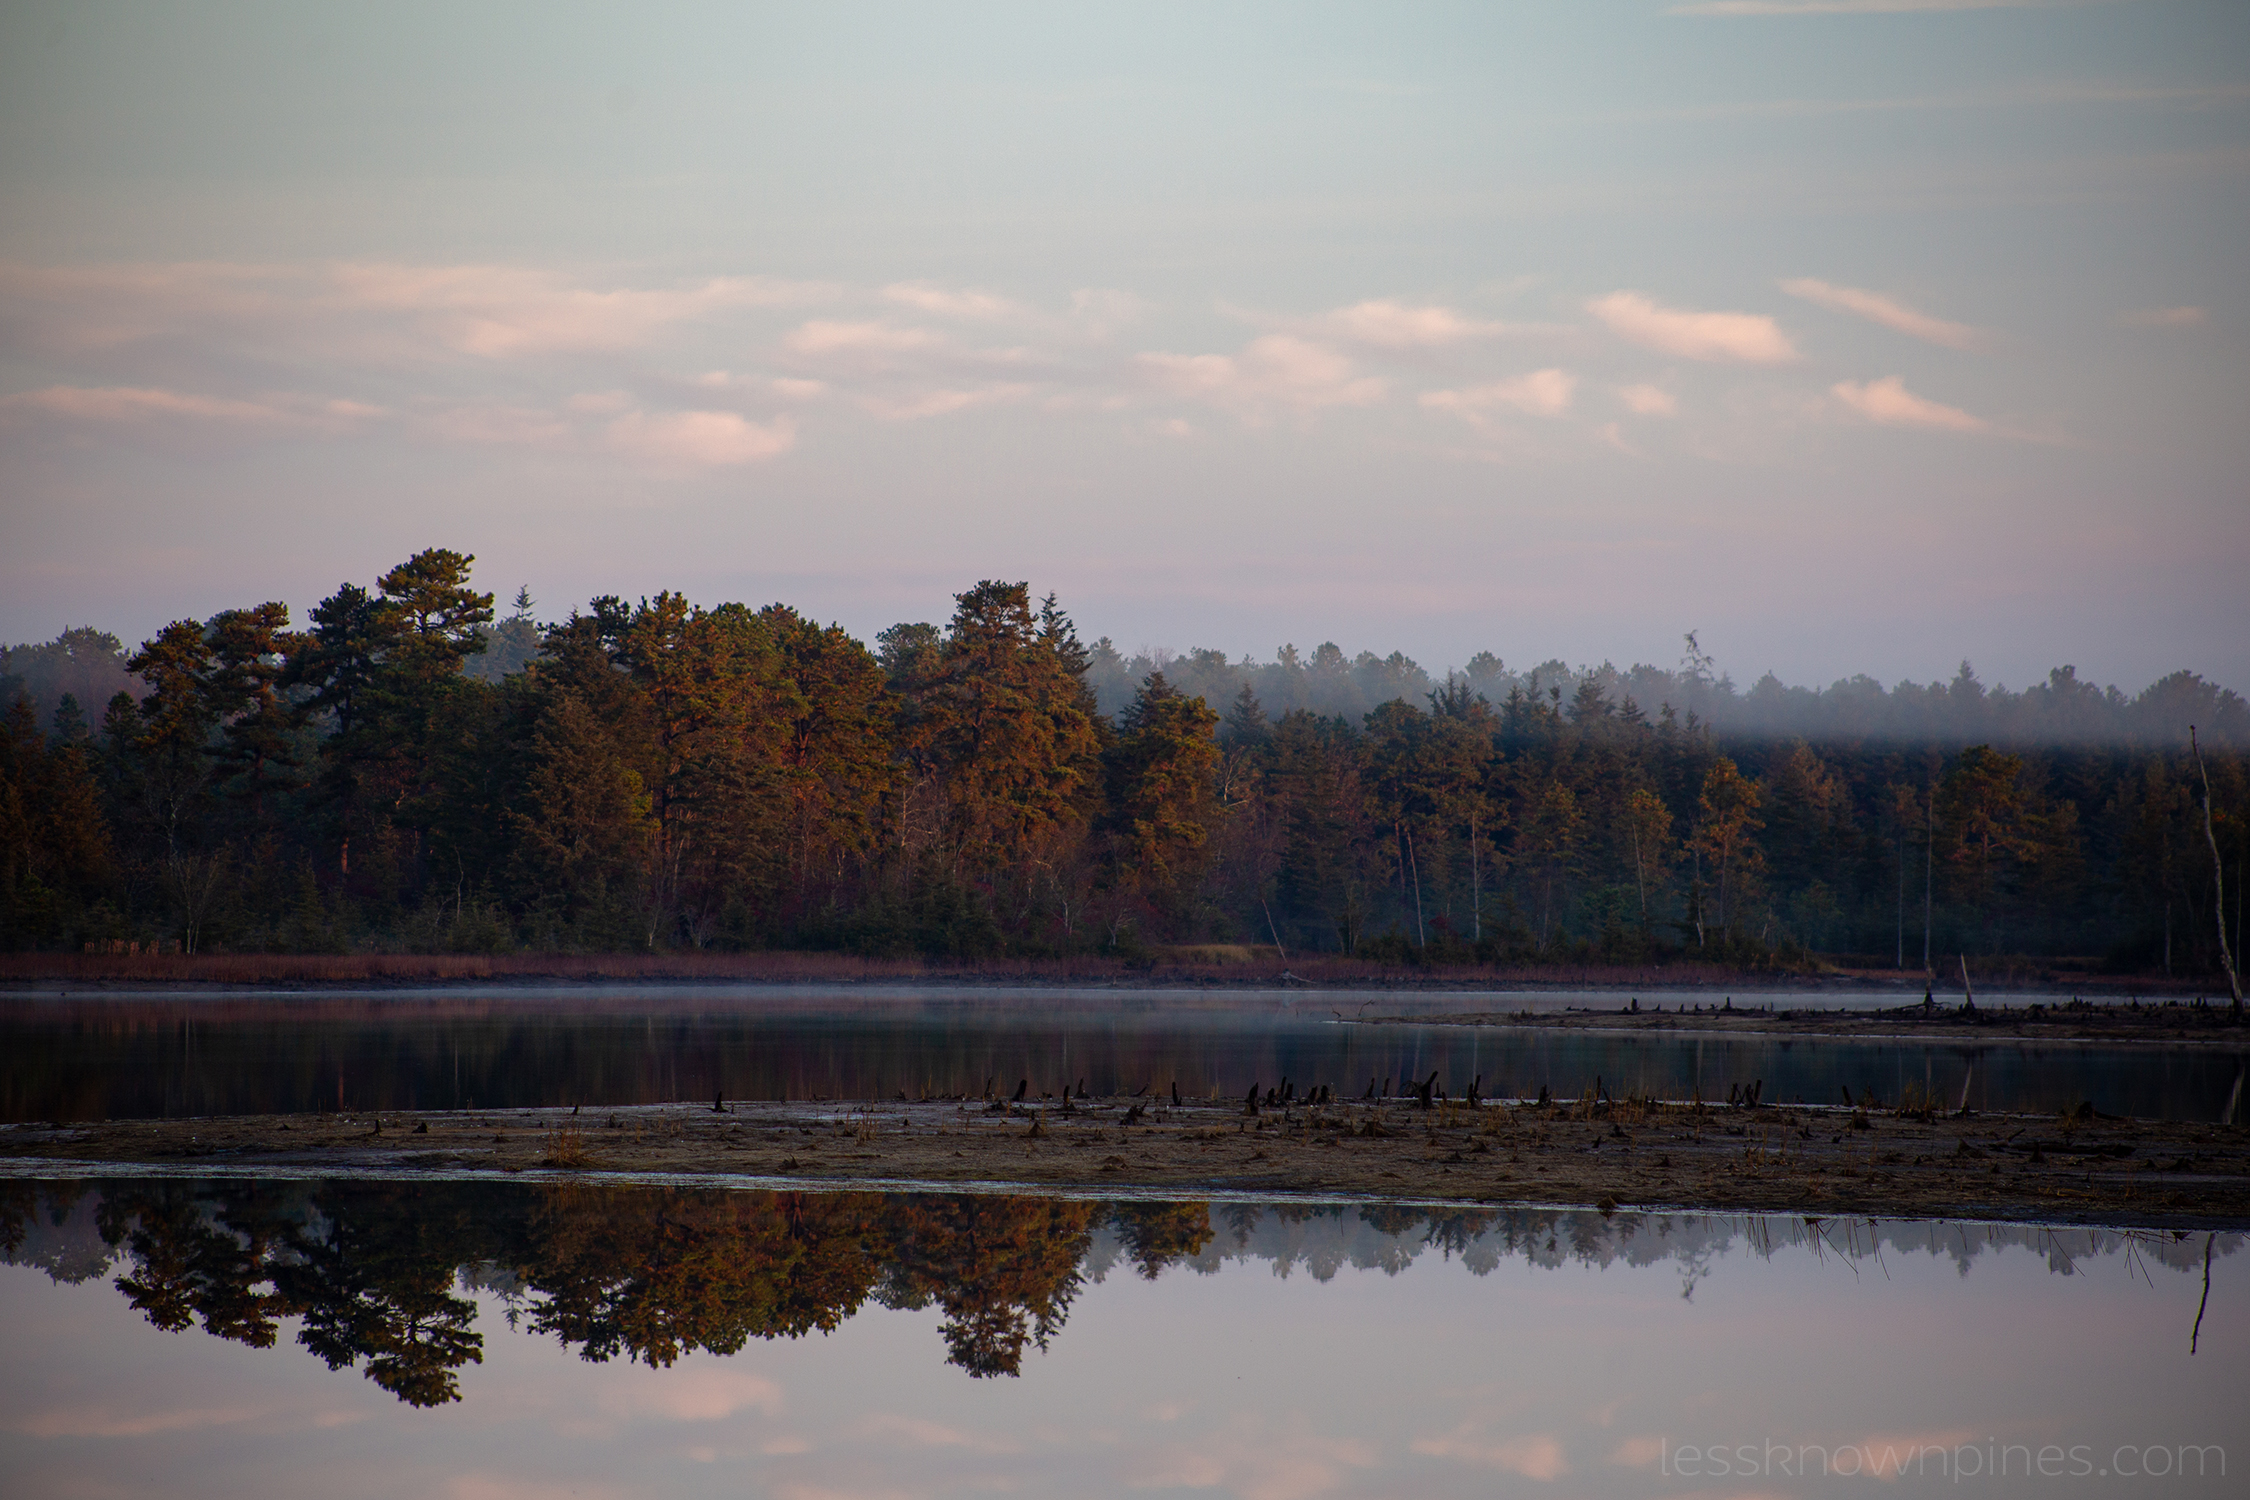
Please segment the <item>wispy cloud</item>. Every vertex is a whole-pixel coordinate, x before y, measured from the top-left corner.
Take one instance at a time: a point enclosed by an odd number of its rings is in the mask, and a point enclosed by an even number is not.
[[[1690,311],[1665,307],[1636,292],[1621,291],[1588,302],[1587,308],[1621,338],[1658,351],[1696,360],[1780,363],[1796,360],[1797,350],[1771,317],[1753,313]]]
[[[1942,13],[2000,9],[2030,9],[2059,8],[2058,0],[1696,0],[1692,3],[1671,7],[1669,14],[1686,16],[1737,17]]]
[[[1611,1463],[1631,1467],[1644,1467],[1661,1462],[1667,1450],[1668,1440],[1661,1436],[1642,1435],[1625,1439],[1608,1455]]]
[[[2250,97],[2250,84],[2225,84],[2159,87],[2086,80],[2062,80],[2020,85],[1988,87],[1942,94],[1865,97],[1796,97],[1726,101],[1686,106],[1632,109],[1593,115],[1590,119],[1621,122],[1686,122],[1926,111],[2016,110],[2046,107],[2169,105],[2192,107],[2228,105]]]
[[[1868,421],[1881,425],[1920,427],[1962,432],[1984,432],[1991,425],[1970,413],[1917,396],[1906,389],[1901,378],[1893,376],[1863,384],[1849,381],[1836,383],[1830,390],[1837,400]]]
[[[89,422],[138,422],[160,417],[262,423],[286,421],[289,415],[271,404],[152,388],[55,386],[0,398],[0,407]]]
[[[1429,1456],[1450,1458],[1517,1474],[1534,1480],[1554,1480],[1569,1470],[1562,1445],[1553,1436],[1543,1435],[1497,1440],[1480,1435],[1474,1424],[1466,1424],[1452,1433],[1419,1437],[1411,1442],[1412,1451]]]
[[[1628,410],[1637,415],[1669,417],[1676,415],[1678,410],[1677,399],[1669,392],[1655,385],[1641,383],[1620,387],[1617,394]]]
[[[43,1438],[105,1438],[138,1437],[238,1425],[275,1414],[267,1407],[183,1407],[153,1412],[120,1412],[104,1405],[75,1408],[59,1408],[15,1419],[9,1425],[12,1430]]]
[[[1250,417],[1276,407],[1306,412],[1323,408],[1372,405],[1384,400],[1388,386],[1382,378],[1358,375],[1350,359],[1329,346],[1293,336],[1276,334],[1256,339],[1237,356],[1143,353],[1136,361],[1148,382],[1171,394],[1205,401]]]
[[[1470,387],[1426,392],[1418,400],[1427,409],[1447,412],[1480,426],[1494,413],[1510,412],[1543,417],[1556,417],[1569,410],[1578,382],[1576,377],[1560,369],[1546,368],[1512,379]]]
[[[445,1493],[452,1500],[564,1500],[568,1497],[581,1497],[585,1500],[599,1500],[624,1493],[613,1487],[577,1479],[561,1483],[550,1483],[504,1475],[470,1474],[455,1477],[448,1482]]]
[[[2120,315],[2118,321],[2126,326],[2154,328],[2181,328],[2201,326],[2208,321],[2209,313],[2205,307],[2191,305],[2139,310]]]
[[[943,340],[932,330],[909,326],[899,326],[880,321],[845,321],[811,320],[784,337],[783,346],[791,352],[804,355],[859,354],[893,354],[933,347]]]
[[[1833,285],[1810,277],[1781,281],[1781,289],[1792,296],[1853,315],[1927,342],[1956,349],[1968,350],[1980,340],[1980,331],[1969,326],[1933,317],[1877,292]]]
[[[720,277],[682,288],[598,290],[553,271],[507,266],[416,266],[356,264],[335,267],[330,276],[337,294],[350,306],[421,314],[430,320],[447,343],[466,352],[493,358],[562,351],[622,349],[644,343],[659,329],[730,310],[793,306],[834,297],[834,287],[758,277]]]
[[[1028,310],[1012,300],[982,291],[945,289],[929,282],[903,282],[886,286],[880,294],[886,299],[936,316],[982,320],[1023,317]]]
[[[1148,311],[1148,306],[1139,298],[1121,290],[1102,288],[1088,288],[1073,291],[1069,317],[1074,327],[1086,337],[1097,340],[1106,339],[1119,328],[1140,318]]]
[[[1414,306],[1387,299],[1362,302],[1330,313],[1322,322],[1335,337],[1390,350],[1439,347],[1469,340],[1496,337],[1512,331],[1509,324],[1466,318],[1453,309],[1436,305]]]
[[[1238,1416],[1221,1428],[1187,1443],[1142,1446],[1121,1474],[1130,1489],[1209,1489],[1223,1486],[1244,1500],[1298,1500],[1340,1487],[1355,1470],[1373,1469],[1379,1454],[1365,1442],[1323,1436],[1307,1430],[1300,1420],[1282,1432],[1269,1431],[1257,1417]]]
[[[641,458],[700,467],[732,466],[770,459],[794,447],[797,422],[785,414],[765,424],[754,423],[736,413],[721,411],[686,411],[669,413],[630,412],[611,423],[607,429],[608,442],[619,451]]]
[[[912,421],[946,415],[978,406],[1017,402],[1032,394],[1033,388],[1025,383],[997,383],[971,388],[937,387],[904,394],[870,395],[860,403],[870,414],[887,421]]]
[[[1021,1444],[1008,1439],[983,1436],[925,1419],[886,1414],[870,1418],[864,1425],[869,1436],[892,1438],[909,1445],[945,1448],[956,1448],[991,1454],[1010,1454],[1022,1451]]]
[[[425,420],[423,429],[438,438],[453,442],[537,448],[561,448],[574,445],[575,430],[570,423],[548,410],[509,403],[475,402],[440,410]]]

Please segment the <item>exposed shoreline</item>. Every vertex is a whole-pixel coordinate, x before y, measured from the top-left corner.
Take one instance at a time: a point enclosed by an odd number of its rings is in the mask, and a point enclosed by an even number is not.
[[[1768,1105],[1751,1108],[1637,1100],[1418,1106],[1411,1101],[1261,1108],[1254,1116],[1238,1103],[1107,1100],[1078,1102],[738,1103],[591,1109],[468,1110],[154,1120],[0,1127],[0,1175],[58,1177],[141,1167],[200,1175],[503,1176],[547,1171],[592,1181],[662,1180],[726,1185],[1011,1190],[1194,1198],[1213,1194],[1379,1201],[2098,1223],[2185,1230],[2250,1228],[2250,1130],[2206,1124],[2121,1120],[2083,1111],[2070,1118]]]
[[[1573,1007],[1559,1011],[1469,1012],[1346,1016],[1352,1024],[1383,1026],[1497,1027],[1633,1035],[1709,1035],[1906,1041],[2144,1043],[2250,1051],[2250,1024],[2237,1024],[2226,1004],[2164,1003],[2133,1007],[2114,1004],[2004,1005],[1919,1004],[1869,1009],[1812,1009],[1776,1011],[1762,1008],[1753,1001],[1739,1006],[1659,1009],[1660,1001],[1636,1009]]]
[[[1031,987],[1453,994],[1590,990],[1663,995],[1721,992],[1859,995],[1896,1005],[1925,987],[1922,975],[1889,968],[1744,969],[1687,961],[1652,964],[1545,964],[1458,967],[1394,965],[1332,955],[1277,956],[1269,946],[1209,945],[1134,959],[1089,956],[961,961],[866,957],[826,952],[623,954],[0,954],[0,994],[134,993],[155,990],[349,990],[636,985]],[[2007,961],[1970,966],[1975,990],[1992,995],[2190,998],[2226,995],[2222,980],[2096,973],[2087,963]],[[1952,981],[1940,980],[1939,991],[1949,1002],[1960,995]]]

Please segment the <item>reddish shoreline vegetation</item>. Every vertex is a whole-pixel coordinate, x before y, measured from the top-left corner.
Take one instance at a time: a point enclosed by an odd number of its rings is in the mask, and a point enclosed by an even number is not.
[[[2131,696],[2057,672],[2021,693],[1984,686],[1966,666],[1951,684],[1737,689],[1694,644],[1680,667],[1509,669],[1488,651],[1439,683],[1406,658],[1284,647],[1267,663],[1205,651],[1127,659],[1024,584],[987,580],[960,594],[948,624],[900,623],[865,643],[785,607],[603,597],[541,625],[526,595],[503,621],[462,554],[435,548],[321,601],[300,630],[278,602],[175,622],[130,654],[96,630],[6,652],[0,673],[0,950],[85,959],[17,975],[248,983],[513,977],[909,977],[1243,983],[1259,968],[1323,984],[1754,984],[1860,970],[1990,973],[1996,981],[2070,989],[2223,983],[2239,945],[2250,844],[2250,704],[2184,671]]]

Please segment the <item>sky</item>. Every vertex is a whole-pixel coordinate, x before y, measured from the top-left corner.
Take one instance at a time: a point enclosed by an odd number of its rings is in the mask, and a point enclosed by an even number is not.
[[[2234,3],[1972,3],[1968,0],[1577,0],[1569,5],[124,5],[0,4],[0,642],[92,623],[137,642],[167,621],[278,597],[296,610],[432,545],[474,553],[481,583],[554,619],[598,593],[786,603],[860,633],[950,614],[952,595],[985,578],[1024,579],[1121,647],[1402,650],[1435,672],[1489,649],[1511,664],[1677,662],[1686,630],[1739,679],[1948,678],[1966,657],[1986,681],[2021,686],[2061,664],[2132,689],[2181,666],[2250,688],[2250,8]]]

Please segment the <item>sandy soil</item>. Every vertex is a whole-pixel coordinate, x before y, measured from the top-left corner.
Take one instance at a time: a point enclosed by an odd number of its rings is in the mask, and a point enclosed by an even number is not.
[[[1139,1104],[1129,1099],[1019,1105],[968,1100],[906,1103],[670,1105],[607,1110],[466,1111],[142,1121],[0,1127],[0,1173],[62,1175],[93,1162],[225,1174],[273,1167],[341,1174],[655,1173],[822,1184],[970,1184],[1190,1195],[1218,1191],[1440,1201],[1963,1217],[2231,1229],[2250,1228],[2250,1129],[2095,1117],[1935,1115],[1799,1106],[1728,1107],[1633,1100],[1545,1104],[1377,1103],[1262,1108],[1252,1116],[1241,1103]]]

